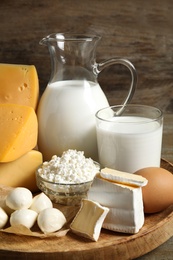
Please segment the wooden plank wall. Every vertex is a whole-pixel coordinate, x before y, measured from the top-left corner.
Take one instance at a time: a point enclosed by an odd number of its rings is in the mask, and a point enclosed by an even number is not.
[[[41,92],[43,91],[47,84],[50,74],[50,63],[49,54],[47,48],[39,45],[39,41],[45,36],[51,33],[58,32],[98,33],[103,36],[97,51],[97,61],[99,62],[105,59],[116,57],[124,57],[130,60],[136,67],[138,74],[138,88],[132,102],[156,105],[167,112],[173,112],[173,102],[171,97],[173,96],[173,26],[173,1],[169,0],[152,0],[148,1],[138,0],[128,1],[130,0],[88,0],[84,1],[78,0],[19,0],[15,1],[11,0],[0,0],[0,63],[34,64],[38,70]],[[108,97],[111,104],[119,103],[126,94],[130,78],[128,71],[121,66],[118,66],[107,69],[99,75],[99,82]]]

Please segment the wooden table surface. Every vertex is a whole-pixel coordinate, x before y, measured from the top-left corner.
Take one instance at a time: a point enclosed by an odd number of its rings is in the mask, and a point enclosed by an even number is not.
[[[58,32],[97,33],[103,36],[97,51],[97,61],[101,61],[113,57],[124,57],[128,59],[135,65],[138,75],[138,86],[132,102],[156,106],[162,110],[164,114],[164,128],[162,156],[173,163],[173,52],[173,17],[172,13],[173,7],[173,0],[151,0],[149,1],[137,0],[130,1],[124,0],[88,0],[84,1],[78,0],[36,0],[20,0],[16,1],[10,0],[0,1],[0,15],[1,19],[0,26],[0,63],[34,64],[37,67],[40,83],[40,91],[42,94],[50,76],[50,60],[47,48],[39,45],[39,41],[45,36],[51,33]],[[107,69],[100,74],[98,80],[107,97],[111,105],[120,103],[125,96],[128,88],[129,80],[129,72],[121,66],[116,66],[111,69]],[[162,260],[173,259],[173,237],[164,244],[148,254],[138,259]]]

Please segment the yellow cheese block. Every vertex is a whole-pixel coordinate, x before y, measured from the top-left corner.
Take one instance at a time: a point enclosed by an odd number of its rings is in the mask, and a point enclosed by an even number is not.
[[[0,162],[7,162],[15,160],[26,153],[36,147],[37,142],[38,132],[38,123],[36,114],[33,108],[28,106],[24,106],[16,104],[0,104]]]
[[[38,191],[37,184],[36,186],[36,181],[35,172],[37,168],[43,161],[42,155],[39,151],[33,150],[32,150],[27,153],[18,159],[14,161],[6,163],[0,163],[0,184],[3,185],[13,187],[25,187],[29,189],[33,192]]]
[[[37,103],[38,103],[39,91],[39,86],[38,77],[36,69],[34,65],[24,65],[6,64],[2,64],[1,62],[0,67],[0,103],[16,103],[18,104],[30,106],[36,109]]]

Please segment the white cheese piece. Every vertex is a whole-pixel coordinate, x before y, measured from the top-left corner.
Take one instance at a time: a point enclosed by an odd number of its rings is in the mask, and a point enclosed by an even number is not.
[[[137,233],[144,224],[144,216],[143,205],[142,192],[141,187],[137,187],[120,184],[115,183],[104,179],[98,174],[95,179],[88,193],[88,199],[96,201],[102,205],[109,208],[109,212],[106,217],[103,223],[103,227],[107,229],[119,232],[128,233]]]
[[[37,217],[38,213],[34,211],[29,209],[20,209],[15,211],[11,214],[10,218],[10,222],[11,226],[22,225],[23,225],[29,229],[35,224]]]
[[[3,208],[0,207],[0,229],[3,228],[6,224],[8,220],[8,216],[6,212],[5,212]]]
[[[102,169],[100,174],[102,178],[119,183],[130,185],[139,186],[145,186],[148,182],[149,181],[145,178],[139,175],[137,175],[130,173],[120,171],[108,168],[103,168],[105,169]]]
[[[53,208],[53,204],[52,202],[47,195],[42,192],[43,193],[41,193],[37,195],[33,198],[33,201],[30,207],[30,209],[36,211],[38,213],[39,213],[43,210],[47,208]]]
[[[70,149],[68,150],[63,152],[62,156],[58,157],[57,155],[53,155],[50,161],[47,161],[43,162],[42,166],[38,169],[38,171],[41,177],[49,181],[58,183],[71,184],[81,183],[85,182],[92,181],[96,174],[97,173],[98,173],[100,169],[100,165],[92,160],[91,158],[86,158],[83,151],[79,151]]]
[[[84,199],[83,198],[81,206],[77,214],[71,224],[70,227],[73,232],[79,235],[90,239],[94,241],[97,241],[100,235],[101,230],[103,222],[109,210],[107,207],[102,206],[98,203],[90,200]]]
[[[33,197],[31,191],[29,189],[22,187],[17,187],[10,191],[6,198],[6,205],[11,209],[15,210],[22,209],[26,209],[30,207],[31,206]]]
[[[6,204],[6,198],[4,198],[4,199],[0,201],[0,207],[5,211],[8,216],[9,216],[15,211],[13,209],[9,208]]]
[[[38,215],[37,221],[38,225],[42,232],[46,234],[47,233],[51,233],[59,230],[63,227],[66,222],[66,219],[64,215],[61,211],[56,208],[47,208],[43,210],[42,210]]]

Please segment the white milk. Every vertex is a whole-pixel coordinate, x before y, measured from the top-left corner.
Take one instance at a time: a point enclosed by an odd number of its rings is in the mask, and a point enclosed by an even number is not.
[[[162,126],[156,121],[151,121],[150,119],[137,117],[122,117],[117,118],[113,118],[114,123],[101,122],[97,128],[97,135],[99,155],[99,160],[102,166],[111,168],[132,173],[139,169],[150,166],[154,166],[159,167],[160,165],[161,152],[162,140]],[[144,121],[149,121],[145,124]],[[137,122],[139,123],[134,123],[134,121]]]
[[[74,80],[72,81],[61,81],[48,85],[40,101],[38,109],[39,134],[38,143],[39,149],[43,154],[45,160],[49,160],[53,154],[61,156],[63,151],[70,149],[75,149],[83,151],[86,157],[90,157],[95,160],[98,160],[97,151],[97,146],[95,124],[95,115],[96,111],[109,105],[103,92],[98,84],[86,81],[80,81]]]

